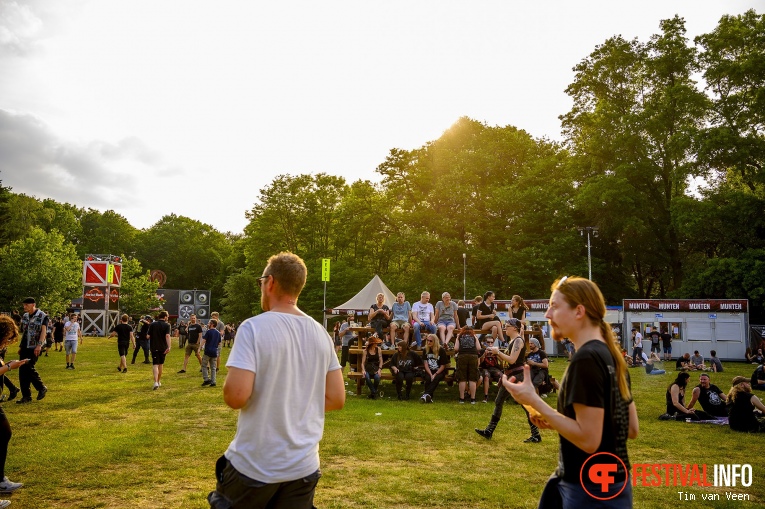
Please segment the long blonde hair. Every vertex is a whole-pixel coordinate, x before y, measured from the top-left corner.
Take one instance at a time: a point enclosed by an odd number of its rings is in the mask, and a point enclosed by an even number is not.
[[[611,327],[605,320],[606,308],[603,296],[597,285],[588,279],[574,276],[556,280],[551,287],[551,291],[558,290],[571,307],[582,305],[592,324],[599,326],[602,335],[611,355],[616,368],[616,375],[620,393],[623,399],[627,402],[631,397],[627,376],[628,368]]]
[[[426,345],[424,349],[425,353],[433,353],[438,358],[440,351],[440,341],[437,335],[433,334],[427,334],[426,339],[432,339],[432,346],[428,346],[426,341]]]
[[[742,385],[742,383],[747,382],[747,383],[751,380],[743,376],[735,376],[732,381],[732,386],[728,393],[727,400],[732,403],[734,403],[739,393],[745,392],[747,393],[752,392]]]

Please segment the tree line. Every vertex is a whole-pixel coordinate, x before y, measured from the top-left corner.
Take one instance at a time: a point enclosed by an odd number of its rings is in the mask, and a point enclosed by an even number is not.
[[[358,180],[353,182],[328,174],[280,175],[260,191],[242,234],[222,233],[194,219],[169,214],[146,230],[138,230],[113,211],[102,212],[20,195],[0,186],[0,300],[13,293],[36,294],[19,283],[20,274],[29,274],[29,286],[42,279],[39,263],[27,269],[13,257],[48,245],[62,264],[49,272],[67,273],[86,252],[123,254],[132,264],[137,280],[146,279],[147,269],[165,270],[170,288],[212,288],[213,304],[229,320],[240,320],[260,311],[256,280],[270,255],[285,249],[304,257],[310,273],[299,304],[309,315],[321,317],[324,285],[321,281],[321,258],[331,259],[331,279],[327,286],[327,307],[346,301],[377,273],[394,292],[403,291],[414,301],[422,290],[471,297],[491,288],[502,299],[516,293],[528,298],[546,298],[552,280],[566,274],[587,275],[587,247],[577,227],[597,227],[600,235],[592,240],[592,274],[610,304],[620,304],[622,298],[749,298],[753,323],[765,319],[763,304],[765,289],[765,171],[765,18],[752,10],[737,16],[723,16],[714,30],[689,41],[682,17],[660,21],[659,31],[646,42],[614,35],[576,65],[574,81],[565,90],[574,102],[570,111],[560,116],[564,142],[536,139],[518,127],[490,125],[462,117],[439,138],[412,150],[393,148],[376,169],[380,181]],[[50,286],[66,286],[46,271]],[[73,295],[82,276],[71,279]]]

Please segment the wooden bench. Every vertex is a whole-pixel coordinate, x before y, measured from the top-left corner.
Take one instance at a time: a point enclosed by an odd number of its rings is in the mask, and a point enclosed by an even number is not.
[[[355,354],[357,359],[356,366],[351,365],[351,371],[347,374],[348,378],[356,382],[356,395],[361,395],[365,382],[365,378],[361,370],[363,348],[352,348],[348,351],[351,355]],[[390,360],[397,350],[381,350],[384,362],[381,371],[380,380],[395,381],[395,376],[389,371]],[[454,381],[454,366],[447,366],[447,373],[443,381],[449,386],[453,385]],[[415,381],[426,381],[422,376],[415,376]],[[422,355],[424,350],[411,350],[414,352]],[[452,350],[449,357],[453,357],[454,354]]]

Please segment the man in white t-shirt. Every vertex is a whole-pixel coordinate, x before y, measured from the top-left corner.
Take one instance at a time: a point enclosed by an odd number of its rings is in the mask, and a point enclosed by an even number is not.
[[[637,328],[632,328],[633,352],[633,366],[639,366],[642,361],[642,345],[643,337]]]
[[[413,321],[414,334],[417,348],[421,349],[421,334],[420,330],[424,328],[430,333],[436,333],[436,326],[434,322],[434,310],[433,305],[429,303],[430,296],[429,292],[423,291],[421,295],[421,300],[412,305],[411,313]]]
[[[270,258],[259,280],[263,313],[247,320],[238,328],[235,342],[227,362],[228,373],[223,390],[224,401],[229,407],[240,410],[236,435],[223,456],[216,463],[216,489],[207,496],[213,509],[264,507],[312,508],[315,486],[320,476],[318,446],[323,434],[325,411],[343,408],[345,401],[345,386],[332,339],[320,324],[297,308],[297,300],[306,280],[307,271],[303,260],[291,253],[283,252]]]
[[[64,347],[66,355],[66,369],[75,369],[74,363],[76,358],[78,343],[82,344],[82,337],[81,328],[79,322],[79,318],[76,313],[72,313],[69,320],[64,326],[64,331],[65,335],[64,342]]]

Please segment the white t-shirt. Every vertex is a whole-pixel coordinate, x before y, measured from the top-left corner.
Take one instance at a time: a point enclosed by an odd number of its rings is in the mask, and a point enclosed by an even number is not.
[[[78,340],[78,332],[80,328],[79,322],[71,322],[67,321],[65,325],[65,329],[69,326],[69,331],[66,331],[65,340],[70,341],[74,341]]]
[[[432,321],[433,317],[434,309],[432,304],[428,303],[424,304],[420,301],[416,301],[412,306],[412,311],[413,315],[418,317],[420,321]]]
[[[319,454],[318,445],[323,435],[326,382],[327,373],[340,368],[332,339],[324,328],[311,317],[275,312],[267,312],[244,321],[237,331],[236,338],[226,366],[252,371],[256,374],[252,395],[239,414],[236,434],[225,454],[236,470],[250,478],[269,484],[290,481],[306,477],[319,469]]]
[[[642,344],[643,336],[638,332],[637,331],[634,340],[634,346],[637,347],[642,347]]]

